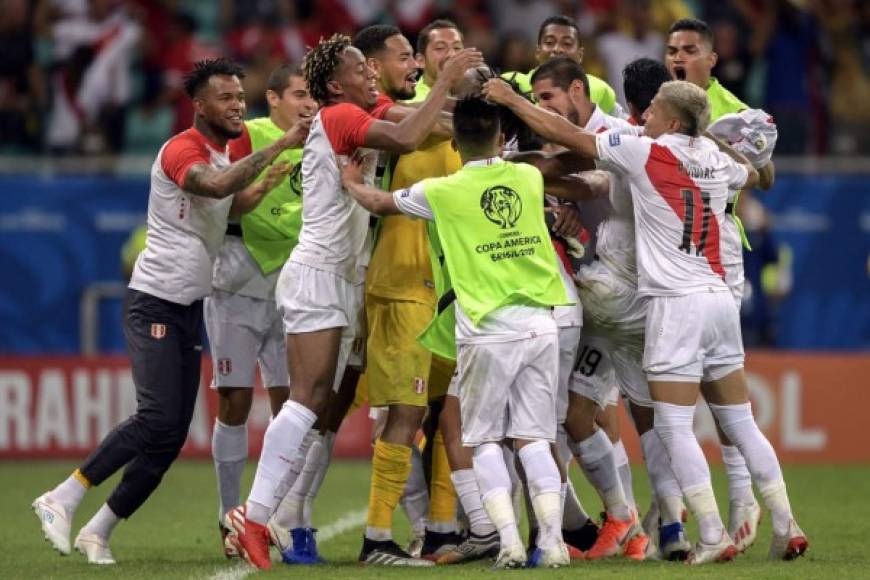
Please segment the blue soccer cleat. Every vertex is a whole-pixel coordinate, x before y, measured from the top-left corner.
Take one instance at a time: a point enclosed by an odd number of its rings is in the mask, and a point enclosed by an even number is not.
[[[676,522],[665,525],[661,525],[659,533],[659,544],[662,559],[670,561],[681,561],[686,560],[692,548],[688,540],[682,522]]]
[[[283,563],[294,565],[312,565],[325,563],[325,560],[318,555],[315,534],[317,529],[311,528],[295,528],[290,531],[292,539],[292,547],[283,550],[281,554]]]

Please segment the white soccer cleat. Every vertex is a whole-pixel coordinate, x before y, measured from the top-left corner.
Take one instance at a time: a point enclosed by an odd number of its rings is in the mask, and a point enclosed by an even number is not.
[[[281,553],[292,548],[292,539],[290,531],[276,524],[272,518],[267,523],[267,528],[269,532],[271,543],[276,546]]]
[[[493,568],[498,569],[512,569],[524,567],[527,559],[525,550],[521,543],[515,545],[502,547],[497,557]]]
[[[754,543],[757,537],[758,527],[762,517],[762,510],[757,502],[747,505],[731,502],[729,506],[729,535],[731,536],[738,551],[742,553]]]
[[[687,563],[691,565],[699,565],[711,563],[727,562],[732,560],[739,554],[729,535],[723,530],[721,540],[716,544],[706,544],[699,540],[687,557]]]
[[[72,518],[65,508],[52,500],[48,492],[32,501],[32,508],[39,519],[44,537],[61,555],[69,555],[71,551],[70,545],[71,523]]]
[[[788,532],[783,536],[774,535],[769,552],[769,559],[790,561],[802,556],[808,548],[808,541],[805,535],[793,518],[789,524]]]
[[[89,564],[104,565],[114,565],[116,562],[109,547],[107,540],[95,534],[86,533],[80,532],[75,541],[74,546],[77,551],[85,555]]]
[[[560,540],[557,544],[547,549],[541,549],[540,557],[537,563],[537,567],[544,568],[558,568],[570,566],[571,561],[567,547],[564,542]]]

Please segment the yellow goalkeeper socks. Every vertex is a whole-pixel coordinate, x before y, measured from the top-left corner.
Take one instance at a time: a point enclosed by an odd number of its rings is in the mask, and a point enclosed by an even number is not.
[[[456,531],[457,496],[451,478],[451,473],[442,434],[439,429],[435,435],[433,443],[429,514],[427,528],[433,532],[446,533]]]
[[[399,502],[411,470],[411,447],[384,442],[379,439],[375,444],[372,465],[372,475],[367,520],[366,537],[372,540],[386,540],[391,539],[392,515]]]

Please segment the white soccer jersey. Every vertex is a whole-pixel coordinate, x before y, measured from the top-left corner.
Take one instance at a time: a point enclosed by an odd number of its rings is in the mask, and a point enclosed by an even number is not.
[[[631,286],[635,286],[637,282],[636,253],[634,227],[634,213],[631,198],[627,193],[628,186],[624,178],[618,174],[612,174],[609,198],[611,207],[610,212],[598,226],[596,239],[595,252],[599,259],[607,266],[609,270]],[[584,128],[589,132],[600,133],[610,129],[621,133],[636,131],[636,127],[624,120],[606,114],[597,107]]]
[[[195,165],[205,163],[216,169],[223,169],[231,163],[228,146],[222,148],[211,142],[196,129],[191,128],[171,138],[161,149],[151,168],[151,182],[148,206],[146,247],[137,259],[129,287],[174,303],[187,305],[210,294],[212,283],[212,266],[226,232],[227,220],[233,197],[215,199],[186,193],[181,187],[189,169]]]
[[[367,112],[352,103],[343,103],[327,106],[320,110],[312,123],[303,152],[302,164],[303,200],[303,223],[299,236],[299,240],[290,257],[291,261],[334,273],[353,283],[359,282],[358,264],[368,262],[360,257],[368,250],[367,237],[370,214],[342,188],[338,162],[354,154],[363,144],[367,130],[372,123],[384,116],[393,103],[382,95],[372,112]],[[376,165],[376,156],[373,151],[367,157],[366,182],[372,186]]]
[[[675,134],[665,135],[657,139],[606,132],[597,137],[598,155],[607,169],[627,176],[634,205],[640,295],[652,296],[673,296],[690,294],[702,291],[728,291],[724,281],[725,274],[720,255],[720,230],[730,189],[738,189],[746,183],[748,173],[746,169],[721,152],[711,140]]]

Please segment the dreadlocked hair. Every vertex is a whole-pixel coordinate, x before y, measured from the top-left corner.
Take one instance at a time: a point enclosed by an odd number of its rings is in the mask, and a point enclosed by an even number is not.
[[[310,95],[322,105],[328,103],[330,95],[327,86],[340,62],[340,57],[344,50],[352,45],[351,37],[336,32],[327,40],[321,39],[316,46],[310,49],[304,58],[302,66],[305,79],[308,84]]]

